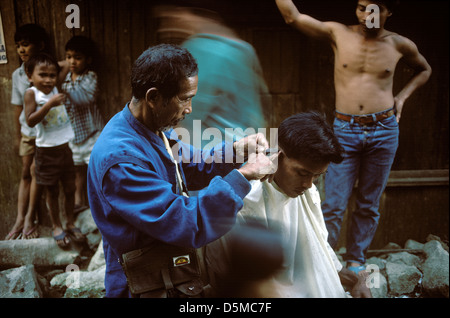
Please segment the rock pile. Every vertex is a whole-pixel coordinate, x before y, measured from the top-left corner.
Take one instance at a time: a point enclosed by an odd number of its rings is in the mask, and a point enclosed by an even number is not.
[[[50,234],[50,229],[40,228],[41,238],[26,240],[0,241],[0,298],[99,298],[104,297],[105,293],[104,279],[105,267],[101,236],[92,218],[89,208],[78,215],[75,224],[86,237],[86,242],[82,244],[71,242],[70,248],[65,250],[60,249]]]
[[[58,248],[54,240],[50,237],[46,237],[30,240],[0,241],[0,298],[100,298],[105,296],[104,276],[105,272],[105,263],[102,245],[101,236],[92,218],[89,209],[78,215],[76,224],[87,237],[87,242],[82,245],[71,243],[71,249],[65,250]],[[368,283],[375,298],[387,298],[406,297],[410,298],[429,297],[449,297],[449,249],[447,244],[438,237],[430,235],[424,244],[409,239],[403,248],[397,244],[391,243],[381,250],[368,251],[372,254],[365,264],[369,275]],[[338,255],[345,252],[341,250]]]
[[[374,250],[372,254],[377,254],[367,259],[366,267],[369,277],[367,282],[371,288],[373,297],[378,298],[403,298],[444,297],[449,298],[449,246],[439,238],[433,235],[428,235],[426,243],[422,244],[413,240],[408,240],[403,248],[397,244],[391,243],[381,250]]]

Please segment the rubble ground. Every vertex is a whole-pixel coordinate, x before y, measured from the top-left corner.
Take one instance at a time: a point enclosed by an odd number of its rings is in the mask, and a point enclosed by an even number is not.
[[[72,242],[70,248],[66,250],[59,249],[51,237],[49,229],[40,228],[41,238],[26,240],[0,241],[0,298],[103,298],[105,294],[104,278],[105,272],[105,263],[102,244],[102,238],[88,209],[78,215],[75,223],[86,237],[86,242],[81,244]],[[404,247],[391,242],[382,249],[376,250],[369,250],[366,265],[368,276],[367,283],[371,289],[374,298],[449,298],[449,251],[448,242],[436,236],[430,234],[424,243],[408,240]],[[343,264],[342,256],[345,252],[345,247],[336,252]]]

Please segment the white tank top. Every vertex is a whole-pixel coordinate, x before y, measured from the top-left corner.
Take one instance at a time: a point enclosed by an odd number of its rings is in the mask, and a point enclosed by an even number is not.
[[[64,105],[62,103],[61,105],[51,108],[43,120],[35,126],[36,128],[36,147],[55,147],[66,143],[75,137]],[[46,104],[51,97],[58,93],[58,91],[56,87],[47,95],[40,91],[35,87],[30,87],[29,89],[33,90],[35,94],[35,99],[38,111],[44,104]]]

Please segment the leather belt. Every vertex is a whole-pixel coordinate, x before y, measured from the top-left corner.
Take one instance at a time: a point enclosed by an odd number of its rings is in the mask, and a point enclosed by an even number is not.
[[[378,113],[374,114],[364,115],[348,115],[337,112],[335,112],[336,119],[337,118],[348,122],[352,122],[360,124],[365,124],[374,123],[381,120],[385,119],[395,114],[394,109],[390,109],[383,112]]]

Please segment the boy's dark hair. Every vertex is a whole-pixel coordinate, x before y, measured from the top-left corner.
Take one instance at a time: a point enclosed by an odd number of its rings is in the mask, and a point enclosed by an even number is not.
[[[90,58],[94,58],[95,54],[95,45],[93,41],[91,39],[84,36],[74,36],[66,43],[65,48],[66,51],[70,50],[83,54],[85,57]]]
[[[35,45],[39,45],[43,44],[44,46],[43,50],[48,52],[49,48],[49,39],[47,33],[44,28],[36,24],[26,24],[19,27],[16,31],[14,37],[16,43],[24,40],[34,44]]]
[[[313,111],[299,113],[289,117],[282,122],[278,130],[278,141],[279,145],[287,157],[299,160],[305,159],[320,162],[329,162],[340,163],[343,159],[343,149],[333,131],[323,115]]]
[[[28,75],[31,75],[34,71],[35,67],[39,64],[42,64],[53,65],[57,68],[57,73],[59,73],[60,69],[58,62],[52,55],[45,53],[41,52],[29,58],[29,59],[25,64],[25,70]]]
[[[198,67],[194,57],[190,54],[188,50],[177,45],[169,44],[160,44],[149,48],[141,54],[141,55],[135,62],[132,68],[131,77],[131,84],[133,97],[139,100],[145,97],[147,90],[153,87],[157,88],[165,99],[172,98],[180,92],[180,83],[188,77],[194,76],[198,74]]]

